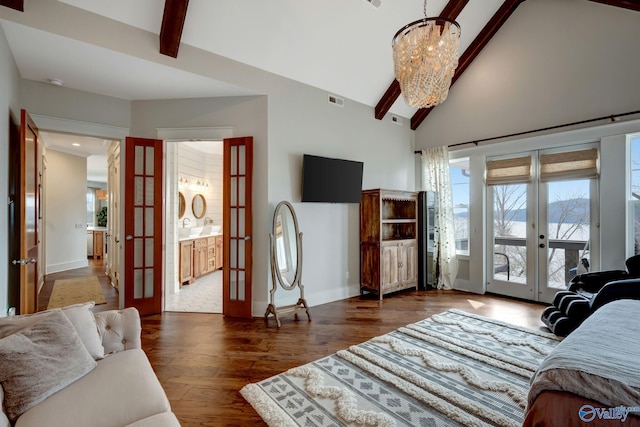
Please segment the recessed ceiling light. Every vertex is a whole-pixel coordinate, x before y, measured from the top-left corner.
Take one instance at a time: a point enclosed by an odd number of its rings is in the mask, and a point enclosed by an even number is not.
[[[61,86],[63,85],[63,81],[59,79],[55,78],[49,78],[48,80],[50,84],[57,86]]]
[[[78,147],[82,146],[78,143],[72,143],[72,146]]]

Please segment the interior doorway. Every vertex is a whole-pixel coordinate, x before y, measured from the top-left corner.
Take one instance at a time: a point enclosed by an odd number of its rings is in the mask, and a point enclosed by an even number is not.
[[[166,142],[166,156],[165,233],[166,237],[164,311],[222,313],[222,231],[223,227],[222,214],[222,191],[223,187],[222,170],[223,162],[222,141],[209,140],[203,141],[174,141]]]

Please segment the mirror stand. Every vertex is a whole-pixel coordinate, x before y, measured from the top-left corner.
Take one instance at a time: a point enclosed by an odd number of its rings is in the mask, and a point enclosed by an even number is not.
[[[304,287],[301,281],[302,253],[302,233],[298,231],[297,220],[292,206],[288,202],[284,201],[279,203],[275,210],[273,224],[273,232],[269,234],[270,240],[272,286],[270,292],[270,301],[264,316],[266,323],[271,314],[276,319],[277,328],[281,327],[280,315],[294,314],[297,319],[299,311],[305,311],[310,322],[311,317],[307,303],[304,297]],[[295,304],[276,307],[275,295],[278,285],[288,291],[298,288],[300,293],[298,300]]]

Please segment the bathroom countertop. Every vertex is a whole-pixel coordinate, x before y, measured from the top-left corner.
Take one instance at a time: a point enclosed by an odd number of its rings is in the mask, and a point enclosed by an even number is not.
[[[178,241],[180,242],[205,238],[219,236],[223,235],[222,234],[221,232],[214,232],[216,233],[212,233],[203,235],[190,236],[179,238]]]

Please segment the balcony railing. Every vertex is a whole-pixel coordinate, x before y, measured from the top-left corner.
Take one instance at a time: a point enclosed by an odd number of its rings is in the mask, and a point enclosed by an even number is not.
[[[564,265],[564,274],[563,280],[554,280],[553,277],[548,278],[549,281],[548,286],[554,288],[565,288],[571,278],[575,276],[577,267],[580,261],[580,253],[585,250],[587,241],[575,240],[564,240],[548,239],[547,243],[548,249],[556,249],[563,252],[556,253],[550,262],[562,262]],[[502,237],[495,237],[494,242],[496,247],[502,247],[498,252],[505,254],[508,258],[508,252],[505,247],[526,247],[526,238]],[[494,274],[504,271],[504,267],[501,263],[494,268]],[[511,260],[509,269],[513,265],[513,261]]]

